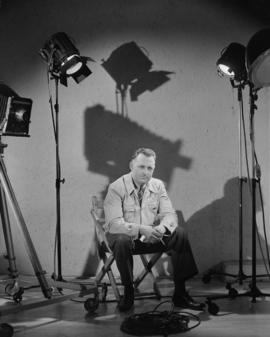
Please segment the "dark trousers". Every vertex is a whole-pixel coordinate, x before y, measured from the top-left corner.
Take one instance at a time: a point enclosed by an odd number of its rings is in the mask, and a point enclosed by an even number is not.
[[[109,245],[114,255],[115,259],[120,275],[122,283],[125,287],[133,283],[133,255],[142,254],[147,254],[159,252],[170,252],[173,269],[173,276],[175,285],[182,283],[189,279],[198,273],[198,271],[187,235],[186,231],[178,226],[171,236],[164,236],[163,239],[164,244],[160,241],[153,243],[142,242],[139,240],[132,240],[127,234],[115,234],[107,233],[107,237]]]

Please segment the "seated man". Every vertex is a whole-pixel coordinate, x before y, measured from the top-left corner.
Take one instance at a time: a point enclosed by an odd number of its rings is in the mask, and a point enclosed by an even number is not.
[[[133,275],[133,254],[143,254],[170,251],[171,255],[175,288],[172,300],[175,306],[200,310],[202,309],[202,305],[194,301],[187,293],[185,287],[185,281],[194,276],[198,271],[187,236],[183,228],[178,226],[177,217],[162,181],[152,177],[155,167],[156,155],[153,150],[145,148],[140,148],[134,154],[130,163],[130,170],[131,172],[119,178],[110,185],[104,202],[105,218],[106,221],[105,226],[106,236],[111,249],[114,255],[124,289],[124,295],[121,299],[118,305],[120,311],[124,311],[128,310],[133,306],[134,300]]]

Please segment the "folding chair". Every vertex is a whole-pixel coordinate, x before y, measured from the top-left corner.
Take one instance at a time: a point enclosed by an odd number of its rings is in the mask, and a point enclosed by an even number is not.
[[[112,270],[112,265],[115,259],[107,241],[103,226],[105,222],[104,210],[103,205],[103,200],[98,199],[96,196],[92,196],[92,201],[91,214],[93,218],[95,226],[95,231],[97,244],[98,254],[100,258],[103,262],[103,265],[100,270],[96,276],[96,283],[102,287],[102,296],[101,300],[104,301],[106,300],[107,290],[107,284],[101,282],[106,275],[107,274],[111,286],[116,300],[120,302],[120,294],[117,283]],[[153,273],[152,268],[162,255],[162,252],[153,254],[149,260],[145,255],[140,255],[140,258],[143,264],[144,268],[142,272],[135,278],[134,283],[134,287],[136,291],[143,280],[148,274],[151,276],[153,283],[153,293],[135,293],[136,297],[149,296],[154,295],[159,299],[161,299],[161,294],[157,284],[156,276]]]

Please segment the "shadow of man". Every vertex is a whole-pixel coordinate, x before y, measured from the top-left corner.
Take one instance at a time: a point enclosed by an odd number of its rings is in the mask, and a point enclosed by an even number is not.
[[[233,177],[227,181],[224,187],[224,195],[219,199],[215,200],[195,213],[186,221],[185,225],[188,232],[193,249],[194,254],[197,259],[199,270],[203,272],[222,261],[238,259],[239,237],[239,229],[240,223],[239,219],[240,205],[240,190],[238,177]],[[248,183],[244,182],[242,186],[242,217],[244,252],[244,256],[251,255],[251,225],[252,221],[251,206],[251,195]],[[259,209],[258,201],[257,205]],[[257,198],[259,202],[258,195]]]

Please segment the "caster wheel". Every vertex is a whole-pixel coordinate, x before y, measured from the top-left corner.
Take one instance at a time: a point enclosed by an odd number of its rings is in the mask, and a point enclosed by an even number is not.
[[[232,288],[230,289],[229,290],[229,297],[232,298],[232,299],[237,297],[238,293],[238,291],[236,289]]]
[[[202,282],[206,284],[210,283],[211,279],[211,275],[209,274],[205,274],[202,278]]]
[[[20,287],[18,291],[19,292],[17,292],[13,295],[13,299],[16,303],[20,303],[22,300],[22,295],[24,292],[24,288],[22,287]]]
[[[217,315],[218,311],[219,313],[219,309],[218,305],[214,304],[216,303],[209,302],[208,305],[208,312],[213,315]]]
[[[1,325],[0,323],[0,336],[7,337],[9,337],[13,336],[14,330],[12,326],[6,323],[2,323]]]
[[[49,288],[49,292],[53,293],[52,294],[56,292],[56,288],[52,286]]]
[[[88,298],[84,303],[84,307],[88,313],[93,314],[97,309],[99,305],[99,303],[98,296],[93,297],[95,298]]]
[[[5,288],[5,293],[10,296],[12,296],[20,289],[17,282],[15,280],[15,282],[7,284]]]

